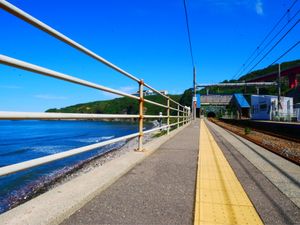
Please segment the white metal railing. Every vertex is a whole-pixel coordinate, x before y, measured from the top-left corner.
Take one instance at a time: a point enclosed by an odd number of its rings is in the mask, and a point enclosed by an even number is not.
[[[115,118],[122,119],[139,119],[139,132],[121,137],[82,147],[73,149],[63,152],[3,167],[0,168],[0,177],[58,160],[92,150],[127,139],[138,137],[138,151],[143,151],[143,135],[152,132],[163,129],[167,129],[168,135],[171,127],[177,126],[177,128],[190,122],[191,118],[190,108],[182,105],[144,82],[144,81],[123,70],[95,53],[54,29],[6,1],[0,0],[0,7],[4,10],[10,13],[67,44],[106,65],[138,83],[139,87],[139,96],[132,95],[118,90],[107,87],[81,79],[49,69],[23,61],[4,55],[0,55],[0,63],[9,66],[33,72],[42,75],[58,79],[103,91],[130,98],[139,101],[139,115],[109,114],[92,114],[70,113],[47,113],[25,112],[8,112],[0,111],[0,120],[68,120],[72,119],[81,120],[88,120],[111,119]],[[143,131],[143,123],[145,119],[150,119],[152,118],[167,119],[167,125]],[[144,115],[144,103],[155,105],[166,109],[168,115]],[[167,102],[164,104],[145,99],[143,91],[144,87],[149,89],[165,98]],[[170,119],[177,119],[175,123],[170,124]],[[177,111],[177,115],[171,115],[170,111]],[[172,108],[171,103],[177,105]]]

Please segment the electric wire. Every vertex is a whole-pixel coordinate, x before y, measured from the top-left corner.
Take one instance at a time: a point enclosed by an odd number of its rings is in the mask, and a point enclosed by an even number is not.
[[[297,26],[300,21],[300,19],[298,19],[296,23],[280,38],[276,43],[277,44],[273,45],[271,49],[256,63],[247,73],[247,74],[251,73],[254,68],[264,59],[265,59],[265,57],[269,55],[272,50],[288,35],[286,34],[290,33],[293,29],[293,28]]]
[[[233,79],[237,77],[238,75],[238,77],[242,74],[245,69],[244,68],[248,63],[250,60],[260,48],[278,26],[282,21],[290,12],[297,2],[299,0],[294,0],[294,1],[290,7],[287,10],[284,14],[273,27],[268,33],[265,37],[255,49],[245,62],[242,65],[238,71],[232,78]],[[289,21],[291,20],[290,18]],[[249,67],[248,65],[247,68]]]
[[[286,55],[300,44],[300,41],[297,42],[287,50],[274,61],[270,64],[270,66],[273,65]]]
[[[277,37],[287,26],[300,12],[300,10],[298,10],[296,14],[280,29],[276,34],[263,48],[260,52],[260,53],[255,56],[247,66],[247,67],[245,67],[241,73],[242,73],[248,68],[249,68],[249,67],[265,50]]]
[[[185,19],[187,28],[187,32],[188,36],[189,46],[191,58],[193,68],[195,68],[195,64],[192,45],[190,31],[190,29],[188,15],[186,4],[186,0],[183,0],[185,13]]]

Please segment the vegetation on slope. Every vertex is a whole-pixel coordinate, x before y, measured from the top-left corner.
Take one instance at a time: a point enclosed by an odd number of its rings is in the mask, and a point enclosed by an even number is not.
[[[109,114],[138,114],[138,101],[127,97],[123,97],[110,100],[98,101],[86,103],[79,104],[58,109],[54,108],[46,111],[47,112],[80,113]],[[256,89],[253,87],[247,87],[247,89],[242,87],[228,88],[219,88],[215,87],[213,88],[209,88],[209,93],[214,94],[226,94],[241,93],[256,94]],[[278,64],[259,70],[255,71],[249,74],[243,76],[237,80],[225,80],[221,83],[236,82],[242,82],[251,79],[255,77],[260,76],[274,72],[278,71]],[[191,88],[184,91],[183,95],[168,95],[173,99],[183,105],[191,106],[193,94],[193,89]],[[283,81],[282,86],[282,94],[287,96],[294,97],[294,102],[300,102],[300,87],[293,89],[289,89],[287,83]],[[145,103],[145,113],[149,115],[157,115],[161,112],[166,115],[166,109],[164,108],[147,103]],[[153,95],[151,96],[146,96],[145,98],[162,104],[166,104],[166,99],[159,95]],[[276,95],[277,87],[272,87],[270,88],[260,88],[260,94]],[[283,70],[300,64],[300,60],[296,60],[294,61],[286,62],[281,64],[282,71]],[[206,94],[206,90],[204,89],[197,92],[201,94]],[[175,115],[177,113],[171,110],[171,114]],[[172,107],[176,107],[175,105],[171,105]]]
[[[221,83],[229,83],[242,82],[264,75],[272,73],[276,73],[278,70],[278,64],[276,64],[260,70],[254,71],[241,77],[237,80],[225,80]],[[232,87],[224,88],[212,87],[210,88],[209,89],[209,93],[212,94],[228,94],[239,93],[252,94],[256,94],[257,91],[255,87],[246,87],[248,88],[240,87]],[[288,82],[287,78],[282,78],[281,85],[281,91],[282,95],[287,96],[294,97],[294,102],[300,102],[300,94],[299,89],[289,89]],[[277,87],[270,87],[266,88],[260,88],[260,94],[267,95],[277,95]],[[284,70],[295,66],[300,65],[300,60],[294,60],[296,61],[285,62],[281,64],[281,70]],[[207,90],[203,89],[198,92],[201,94],[206,94],[206,91]]]
[[[260,76],[264,75],[278,72],[278,64],[273,64],[275,65],[272,65],[263,69],[254,71],[239,78],[239,81],[246,81],[254,78]],[[300,65],[300,60],[296,60],[292,61],[281,63],[281,70],[284,70],[295,66]]]
[[[138,114],[139,112],[138,104],[138,100],[133,99],[126,97],[117,98],[110,100],[98,101],[74,105],[59,109],[55,108],[47,110],[46,112],[52,112],[73,113],[82,113],[105,114]],[[144,108],[146,114],[151,115],[157,115],[161,112],[166,115],[166,109],[158,106],[147,103],[145,103]],[[167,101],[163,96],[157,95],[150,96],[146,96],[145,98],[152,101],[166,105]],[[180,101],[181,95],[168,95],[176,101]],[[174,104],[170,106],[175,107]]]

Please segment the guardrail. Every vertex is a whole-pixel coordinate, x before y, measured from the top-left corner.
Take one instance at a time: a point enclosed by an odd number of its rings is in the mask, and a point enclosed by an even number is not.
[[[76,49],[104,64],[138,83],[139,91],[139,96],[132,95],[118,90],[107,87],[81,79],[49,69],[23,61],[4,55],[0,55],[0,63],[9,66],[33,72],[42,75],[58,79],[103,91],[130,98],[139,101],[139,115],[109,114],[91,114],[69,113],[46,113],[24,112],[0,112],[0,120],[48,120],[55,119],[66,120],[73,119],[84,120],[111,119],[115,118],[122,119],[139,119],[139,132],[125,136],[94,144],[39,158],[3,167],[0,168],[0,177],[38,166],[58,160],[92,150],[127,139],[138,137],[138,151],[143,151],[143,134],[150,133],[162,129],[167,129],[167,135],[170,131],[170,128],[175,126],[178,128],[182,125],[187,124],[191,119],[190,108],[182,105],[144,82],[144,81],[125,71],[83,46],[49,26],[8,2],[3,0],[0,0],[0,7],[6,11],[45,32]],[[143,131],[143,124],[145,119],[150,119],[153,118],[167,119],[167,125],[155,128],[147,131]],[[167,115],[144,115],[144,103],[148,103],[154,105],[167,109]],[[144,86],[157,94],[162,96],[167,100],[166,105],[156,102],[144,98]],[[170,124],[170,118],[178,118],[175,123]],[[171,116],[170,110],[178,112],[176,116]],[[175,108],[171,106],[171,102],[175,104]]]

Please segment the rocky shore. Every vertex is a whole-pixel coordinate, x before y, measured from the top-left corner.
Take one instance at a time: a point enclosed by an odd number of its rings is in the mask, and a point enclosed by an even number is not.
[[[103,152],[100,154],[89,158],[75,165],[71,166],[67,166],[48,175],[39,180],[37,180],[28,185],[21,190],[17,190],[6,199],[1,205],[6,207],[0,209],[0,214],[21,204],[45,192],[70,180],[80,175],[88,172],[97,167],[101,166],[107,162],[119,157],[124,154],[130,151],[133,151],[137,149],[138,138],[133,138],[126,141],[116,143],[103,148]],[[152,132],[154,133],[144,135],[144,144],[152,140],[157,132]],[[153,124],[155,128],[158,124]]]

